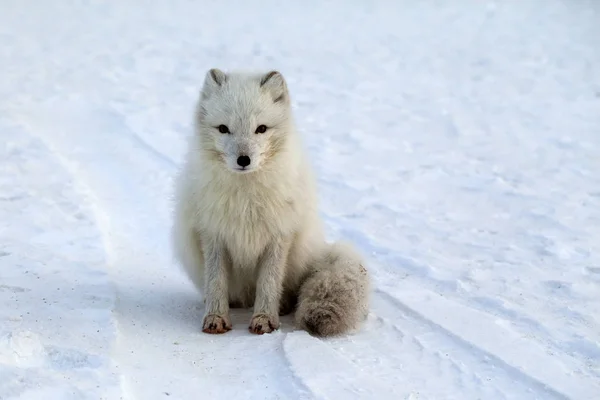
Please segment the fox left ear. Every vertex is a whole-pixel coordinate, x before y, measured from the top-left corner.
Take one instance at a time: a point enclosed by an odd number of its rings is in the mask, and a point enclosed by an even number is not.
[[[274,70],[267,73],[261,77],[260,83],[260,87],[263,88],[271,93],[274,103],[287,101],[288,97],[288,90],[286,82],[283,76],[279,71]]]

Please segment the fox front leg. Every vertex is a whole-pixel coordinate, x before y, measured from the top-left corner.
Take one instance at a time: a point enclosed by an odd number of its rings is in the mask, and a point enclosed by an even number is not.
[[[279,328],[279,313],[280,301],[283,289],[283,280],[285,273],[285,268],[290,244],[289,240],[284,240],[268,245],[260,258],[258,268],[259,268],[254,307],[254,312],[249,327],[249,331],[256,334],[260,334],[269,333]]]
[[[217,238],[202,238],[203,250],[205,257],[205,314],[203,322],[203,332],[211,334],[219,334],[224,333],[232,329],[232,325],[229,315],[228,290],[228,276],[227,265],[228,259],[225,246],[216,239]]]

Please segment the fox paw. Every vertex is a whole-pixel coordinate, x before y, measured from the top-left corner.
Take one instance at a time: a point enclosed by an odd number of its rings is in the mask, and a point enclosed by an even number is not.
[[[204,317],[203,327],[202,332],[210,334],[221,334],[226,332],[232,329],[232,325],[230,321],[228,316],[222,316],[215,314],[210,314]]]
[[[269,316],[265,314],[258,314],[253,316],[250,322],[249,329],[251,333],[259,334],[270,333],[279,328],[279,321],[278,317],[274,316]]]

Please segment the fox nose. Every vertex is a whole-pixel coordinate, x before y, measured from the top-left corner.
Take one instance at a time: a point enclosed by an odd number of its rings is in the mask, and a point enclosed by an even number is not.
[[[241,156],[240,155],[237,159],[237,164],[242,167],[246,167],[246,166],[250,165],[251,161],[250,157],[245,155]]]

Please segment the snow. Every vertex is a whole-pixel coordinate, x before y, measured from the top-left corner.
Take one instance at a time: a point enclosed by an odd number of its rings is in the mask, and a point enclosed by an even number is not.
[[[42,2],[5,0],[0,13],[0,306],[0,399],[186,399],[190,398],[307,399],[598,399],[600,395],[600,4],[592,0],[569,2],[554,0],[455,2],[271,2],[119,2],[83,1]],[[367,257],[374,284],[370,317],[357,334],[321,340],[295,328],[287,316],[280,331],[258,337],[247,332],[250,311],[233,311],[234,330],[220,337],[201,333],[203,303],[174,261],[168,240],[171,217],[172,178],[182,160],[186,135],[191,134],[191,114],[207,68],[281,69],[291,88],[297,122],[318,174],[322,213],[331,239],[350,238]]]

